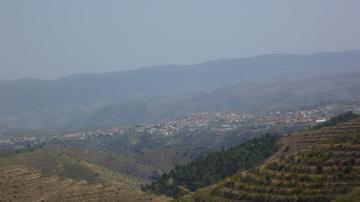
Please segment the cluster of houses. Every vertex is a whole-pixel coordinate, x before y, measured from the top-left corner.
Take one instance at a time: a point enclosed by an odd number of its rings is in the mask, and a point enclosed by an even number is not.
[[[295,111],[255,112],[257,113],[242,113],[206,112],[190,114],[176,117],[163,122],[159,124],[138,124],[131,126],[122,126],[102,129],[83,131],[79,131],[71,133],[50,135],[36,136],[13,137],[4,135],[0,135],[0,146],[6,146],[18,143],[39,142],[45,142],[53,139],[66,140],[85,140],[89,138],[98,138],[117,135],[130,134],[135,134],[140,135],[144,134],[168,136],[177,134],[185,131],[190,132],[198,130],[205,130],[228,131],[244,128],[250,129],[265,128],[281,125],[303,124],[308,126],[324,122],[331,117],[344,112],[351,111],[356,113],[360,113],[360,104],[357,102],[332,102]]]

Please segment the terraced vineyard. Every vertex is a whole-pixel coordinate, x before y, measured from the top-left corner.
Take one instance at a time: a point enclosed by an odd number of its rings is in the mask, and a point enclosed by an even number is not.
[[[137,190],[120,188],[114,185],[102,185],[98,183],[89,183],[83,180],[72,180],[72,179],[55,176],[43,176],[40,172],[22,167],[4,167],[0,169],[0,201],[131,201],[163,201],[163,199],[154,197]]]
[[[65,148],[44,146],[42,147],[26,149],[21,151],[0,154],[0,201],[139,201],[168,201],[170,198],[162,197],[157,197],[151,194],[145,193],[140,190],[140,184],[144,182],[130,176],[115,172],[98,165],[90,163],[82,159],[69,155],[72,150]]]
[[[80,180],[85,180],[88,182],[107,184],[116,184],[119,186],[138,188],[140,184],[144,183],[142,180],[120,173],[108,169],[99,164],[93,164],[89,162],[84,158],[80,158],[76,156],[71,156],[70,154],[75,152],[71,149],[62,147],[45,146],[41,148],[29,149],[17,152],[4,153],[0,154],[0,168],[5,166],[22,166],[31,169],[37,170],[43,174],[48,176],[55,175]],[[90,154],[94,156],[95,152]]]
[[[282,146],[281,150],[261,165],[254,169],[238,173],[208,188],[200,190],[189,196],[179,199],[181,201],[249,201],[288,202],[303,201],[309,202],[314,201],[318,202],[335,200],[357,190],[360,186],[360,117],[332,127],[326,127],[316,130],[310,130],[298,133],[282,135],[281,142]]]

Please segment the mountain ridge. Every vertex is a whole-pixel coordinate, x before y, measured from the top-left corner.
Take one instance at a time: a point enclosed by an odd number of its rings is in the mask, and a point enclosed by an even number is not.
[[[60,128],[68,125],[70,120],[85,119],[105,107],[122,103],[126,108],[127,103],[138,103],[145,102],[149,99],[161,100],[155,105],[168,102],[171,97],[182,100],[186,97],[191,97],[220,89],[220,94],[222,88],[230,88],[235,85],[243,89],[247,86],[251,89],[253,83],[258,83],[264,86],[268,86],[273,82],[284,82],[284,86],[291,82],[309,78],[330,77],[341,74],[351,74],[355,72],[360,72],[360,50],[352,51],[320,53],[309,55],[298,55],[272,54],[242,59],[227,59],[211,61],[194,65],[183,66],[179,65],[145,67],[136,70],[115,72],[99,74],[88,74],[72,75],[56,80],[37,80],[27,79],[11,81],[0,81],[0,126],[7,128],[13,127],[33,129],[44,128]],[[141,113],[141,111],[131,111],[123,116],[124,121],[118,123],[137,123],[138,117],[133,118],[128,114]],[[177,110],[161,112],[159,118],[169,117],[181,113],[184,109],[176,108]],[[228,100],[224,99],[214,110],[222,111]],[[263,105],[258,106],[246,101],[249,109],[262,109]],[[198,105],[200,100],[188,99],[190,106]],[[241,103],[242,99],[230,101]],[[149,108],[151,113],[157,108]],[[155,121],[148,118],[143,121]],[[209,103],[209,98],[204,100]]]
[[[205,64],[217,62],[222,61],[229,61],[246,60],[262,58],[266,57],[281,56],[286,56],[290,57],[297,56],[299,57],[304,56],[319,56],[330,55],[340,53],[340,54],[355,53],[360,52],[360,49],[351,49],[353,50],[331,51],[323,51],[306,54],[300,54],[278,53],[269,53],[245,57],[220,58],[219,59],[209,60],[208,61],[191,64],[171,64],[153,65],[140,67],[132,69],[105,72],[91,73],[78,73],[70,74],[53,79],[46,79],[30,77],[26,77],[15,79],[0,79],[0,82],[23,81],[53,81],[65,79],[78,76],[83,76],[90,75],[88,76],[97,75],[103,75],[117,73],[129,72],[142,70],[147,69],[159,68],[163,67],[167,68],[168,67],[179,67],[184,68],[196,66],[200,66]]]

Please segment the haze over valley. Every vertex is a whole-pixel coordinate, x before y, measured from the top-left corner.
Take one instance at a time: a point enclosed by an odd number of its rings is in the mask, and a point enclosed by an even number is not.
[[[186,0],[176,1],[154,0],[150,1],[44,0],[22,1],[2,0],[0,7],[0,201],[77,201],[163,202],[167,201],[192,202],[360,202],[360,28],[357,24],[360,2],[355,0],[339,1],[335,0],[301,1],[272,0],[268,1],[231,0],[227,1]]]

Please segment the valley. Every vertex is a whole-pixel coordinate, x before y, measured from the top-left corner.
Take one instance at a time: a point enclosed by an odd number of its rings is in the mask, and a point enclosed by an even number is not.
[[[0,202],[360,202],[360,27],[355,19],[360,19],[360,0],[275,1],[260,1],[154,0],[148,1],[118,0],[57,0],[0,0]]]
[[[301,130],[311,127],[338,114],[348,111],[360,112],[360,103],[354,102],[337,101],[306,107],[300,110],[253,113],[198,113],[174,118],[159,124],[140,124],[129,126],[102,128],[92,130],[74,131],[70,133],[65,132],[49,133],[44,132],[31,135],[24,133],[1,135],[0,151],[15,153],[22,150],[28,150],[45,145],[76,159],[80,159],[105,168],[117,173],[131,176],[143,181],[147,181],[171,169],[176,165],[184,165],[209,152],[231,147],[266,133],[279,134]]]
[[[351,193],[352,183],[339,190],[330,186],[323,192],[320,186],[325,183],[324,177],[314,173],[317,165],[308,165],[302,161],[295,165],[290,165],[289,155],[302,155],[298,147],[311,148],[316,144],[332,149],[332,144],[323,145],[326,140],[319,136],[320,142],[316,143],[313,137],[293,137],[293,134],[312,133],[339,123],[332,118],[351,111],[360,115],[359,78],[358,61],[360,50],[306,55],[273,54],[241,59],[227,59],[207,62],[190,66],[156,66],[127,71],[100,74],[72,75],[55,80],[26,80],[0,81],[0,168],[8,183],[14,184],[0,193],[8,200],[63,201],[167,201],[171,200],[210,201],[244,200],[249,201],[329,201],[341,196],[356,197],[357,192]],[[312,180],[297,183],[298,177],[308,171]],[[280,170],[268,169],[270,160],[275,158]],[[322,182],[314,193],[310,189],[321,178]],[[292,184],[281,184],[281,179],[290,179]],[[345,154],[356,158],[357,152]],[[244,181],[241,177],[239,173],[247,173]],[[249,183],[247,175],[256,179]],[[322,151],[318,151],[314,156],[321,156]],[[272,68],[272,72],[267,72],[265,68]],[[326,194],[333,191],[339,195]],[[263,174],[268,181],[263,183]],[[285,176],[282,169],[288,169]],[[269,189],[272,185],[279,189]],[[358,146],[350,145],[352,149]]]
[[[331,140],[329,135],[320,136],[308,135],[309,139],[296,134],[305,134],[310,130],[310,134],[325,130],[327,122],[335,124],[330,117],[349,111],[359,112],[360,107],[357,102],[336,101],[305,107],[298,111],[280,111],[261,113],[200,113],[177,117],[160,124],[140,124],[129,126],[102,128],[94,130],[74,131],[70,133],[59,133],[47,136],[37,135],[28,135],[24,136],[20,133],[9,135],[2,135],[3,139],[1,144],[0,167],[5,172],[16,172],[11,169],[23,172],[37,172],[36,180],[55,181],[70,181],[76,185],[75,191],[80,197],[85,197],[87,191],[95,189],[100,193],[89,196],[97,200],[114,200],[110,197],[131,198],[136,198],[140,201],[147,201],[151,200],[168,201],[171,197],[175,197],[179,200],[221,200],[226,200],[229,194],[216,191],[214,187],[223,187],[223,181],[228,182],[232,175],[237,176],[236,172],[242,172],[259,175],[261,169],[255,167],[270,156],[266,163],[274,159],[283,159],[278,164],[292,155],[300,155],[299,152],[311,148],[318,140],[322,144]],[[212,180],[208,181],[204,177],[190,181],[199,185],[186,185],[186,181],[180,182],[168,192],[166,186],[160,189],[154,184],[147,188],[144,186],[155,182],[165,176],[174,169],[185,169],[187,165],[201,166],[197,168],[205,172],[206,168],[196,162],[210,161],[208,155],[213,155],[214,162],[205,167],[210,168],[220,162],[230,162],[209,172]],[[268,145],[281,145],[279,152],[270,146],[268,150],[255,152],[258,146],[248,149],[248,154],[243,150],[241,145],[252,145],[251,141],[258,141],[265,144],[259,148],[266,148],[267,141],[261,139],[263,135],[269,133],[276,136],[281,135],[280,143]],[[346,124],[341,124],[335,129],[346,133],[343,128],[356,132],[356,120]],[[223,159],[227,154],[221,152],[234,151],[237,146],[241,152],[240,156]],[[55,190],[64,188],[53,188],[51,196],[40,194],[36,197],[64,197]],[[269,196],[268,200],[279,201],[281,197]],[[249,164],[241,159],[258,158]],[[269,177],[277,179],[273,169],[265,173],[272,173]],[[244,196],[244,199],[251,201],[253,194]],[[116,189],[122,190],[127,189],[132,192],[120,193]],[[259,157],[249,156],[251,152],[258,153]],[[33,182],[29,181],[21,186],[27,186]],[[221,169],[231,169],[221,174]],[[69,187],[69,194],[76,197]],[[347,155],[354,156],[351,149]],[[107,185],[112,191],[107,194]],[[8,192],[19,193],[15,189]],[[183,198],[182,194],[192,194]],[[325,144],[324,148],[333,147]],[[255,201],[264,200],[256,197]],[[53,176],[60,177],[52,180]],[[289,136],[281,134],[294,134]],[[242,192],[248,190],[241,188]],[[209,189],[204,187],[211,185]],[[178,179],[174,178],[176,184]],[[15,181],[20,179],[10,179]],[[169,196],[160,196],[164,194]],[[26,198],[31,196],[22,196]]]

